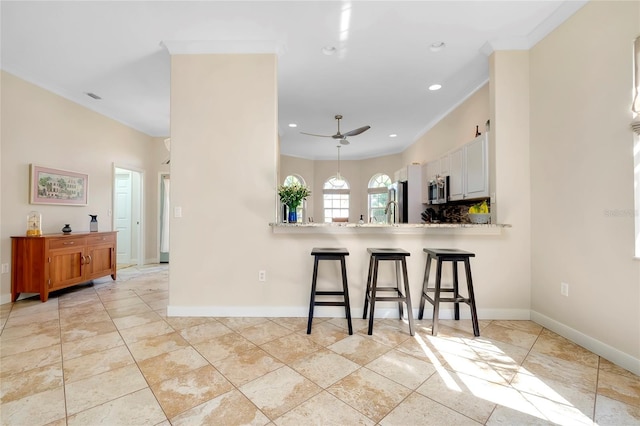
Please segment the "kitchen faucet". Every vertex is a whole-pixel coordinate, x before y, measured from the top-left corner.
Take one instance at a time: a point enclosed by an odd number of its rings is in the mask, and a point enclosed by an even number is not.
[[[390,200],[387,204],[384,211],[387,216],[387,223],[391,223],[390,219],[391,217],[391,211],[392,213],[391,207],[393,204],[393,208],[395,212],[394,217],[394,222],[398,221],[397,220],[397,202],[394,200]]]

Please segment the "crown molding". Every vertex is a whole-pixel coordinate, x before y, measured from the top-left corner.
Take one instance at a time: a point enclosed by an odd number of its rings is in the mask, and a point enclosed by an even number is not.
[[[555,12],[551,15],[526,36],[514,38],[488,41],[480,48],[480,52],[487,56],[491,55],[493,52],[503,50],[529,50],[581,8],[588,3],[588,0],[574,0],[562,2]]]
[[[280,56],[285,53],[285,46],[275,41],[249,40],[164,40],[159,44],[168,51],[170,55],[185,54],[267,54],[271,53]]]

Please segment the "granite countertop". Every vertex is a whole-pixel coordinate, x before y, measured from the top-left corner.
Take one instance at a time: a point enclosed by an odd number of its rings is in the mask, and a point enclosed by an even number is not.
[[[272,228],[274,233],[370,233],[416,234],[428,232],[449,233],[457,232],[483,234],[500,234],[504,228],[510,228],[511,224],[483,224],[461,223],[426,223],[376,224],[366,223],[362,224],[346,222],[342,223],[339,222],[335,223],[268,223]]]

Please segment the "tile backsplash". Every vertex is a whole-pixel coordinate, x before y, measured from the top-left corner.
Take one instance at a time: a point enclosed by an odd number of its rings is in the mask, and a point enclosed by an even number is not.
[[[490,200],[486,199],[478,199],[438,205],[432,205],[425,209],[421,215],[423,222],[430,223],[471,223],[468,216],[468,211],[471,206],[480,203],[484,200],[489,204]]]

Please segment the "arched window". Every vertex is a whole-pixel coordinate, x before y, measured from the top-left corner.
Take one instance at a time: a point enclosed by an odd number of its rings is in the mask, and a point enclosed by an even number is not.
[[[296,184],[302,185],[306,185],[305,181],[301,176],[297,175],[289,175],[284,179],[283,186],[290,186]],[[297,216],[297,222],[304,222],[305,218],[306,206],[306,200],[303,200],[296,210]],[[283,209],[283,217],[286,218],[287,216]]]
[[[323,198],[324,222],[332,222],[336,219],[341,220],[348,220],[349,214],[349,206],[350,192],[348,182],[342,178],[338,178],[334,176],[325,181],[323,189]]]
[[[374,223],[384,223],[386,220],[385,210],[388,200],[388,189],[392,182],[389,176],[385,174],[380,173],[373,176],[368,183],[368,214],[369,222]]]

